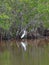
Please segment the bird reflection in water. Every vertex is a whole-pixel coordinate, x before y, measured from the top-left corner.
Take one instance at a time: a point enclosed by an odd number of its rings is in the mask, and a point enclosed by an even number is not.
[[[23,42],[21,42],[21,46],[24,50],[25,52],[27,48],[27,41]]]

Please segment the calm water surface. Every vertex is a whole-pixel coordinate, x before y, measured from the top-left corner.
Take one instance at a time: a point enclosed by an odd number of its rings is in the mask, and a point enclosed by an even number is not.
[[[37,39],[39,40],[18,40],[20,41],[16,40],[2,41],[0,43],[0,65],[49,65],[49,40],[41,39]]]

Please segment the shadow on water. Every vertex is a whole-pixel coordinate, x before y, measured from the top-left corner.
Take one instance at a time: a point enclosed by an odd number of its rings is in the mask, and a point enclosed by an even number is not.
[[[41,39],[40,40],[38,39],[34,40],[19,40],[21,41],[16,40],[18,41],[14,40],[4,41],[0,42],[0,65],[49,65],[49,40]]]

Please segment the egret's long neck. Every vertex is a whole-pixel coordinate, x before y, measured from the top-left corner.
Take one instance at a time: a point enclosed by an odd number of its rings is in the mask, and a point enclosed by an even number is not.
[[[24,35],[26,33],[24,30]]]

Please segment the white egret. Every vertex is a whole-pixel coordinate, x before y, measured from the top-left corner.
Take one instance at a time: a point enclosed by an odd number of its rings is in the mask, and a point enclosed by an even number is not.
[[[26,32],[28,31],[24,30],[22,35],[21,38],[21,39],[25,37],[24,36],[28,33]]]

